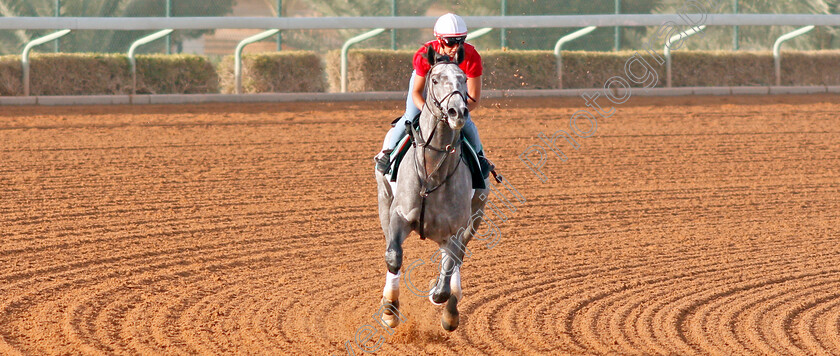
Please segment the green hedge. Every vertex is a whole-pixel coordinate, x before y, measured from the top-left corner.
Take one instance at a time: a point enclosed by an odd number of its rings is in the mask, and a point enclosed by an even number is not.
[[[676,87],[711,86],[768,86],[775,85],[774,63],[772,53],[768,51],[755,52],[747,51],[673,51],[672,56],[672,85]],[[590,88],[601,87],[607,79],[615,75],[624,75],[624,64],[635,52],[610,52],[606,53],[588,52],[563,52],[563,88]],[[840,68],[840,51],[787,51],[782,53],[782,85],[840,85],[840,71],[824,69],[829,68]],[[659,86],[664,86],[666,82],[665,64],[659,65],[647,52],[640,52],[643,56],[656,71],[659,77]]]
[[[22,84],[22,70],[20,56],[8,55],[10,56],[0,56],[0,96],[12,96],[21,95],[23,91]]]
[[[109,54],[37,54],[30,57],[30,95],[87,95],[128,94],[131,90],[131,78],[129,62],[125,55]]]
[[[781,59],[781,65],[782,85],[840,85],[840,51],[836,50],[829,51],[783,52]]]
[[[633,56],[634,52],[629,51],[615,52],[604,52],[562,51],[563,77],[563,88],[598,88],[603,87],[604,83],[611,77],[619,75],[624,76],[624,68],[625,62]],[[663,66],[661,71],[658,70],[660,81],[660,86],[664,84],[664,75],[665,71]],[[552,77],[557,78],[556,68]],[[651,63],[651,64],[657,70],[659,66]]]
[[[412,70],[412,59],[415,51],[407,50],[392,51],[388,50],[353,50],[348,52],[348,92],[383,91],[406,91]],[[340,92],[340,50],[328,52],[326,59],[326,72],[329,79],[330,92]]]
[[[206,57],[194,55],[162,55],[158,54],[137,56],[137,94],[196,94],[219,93],[219,77],[214,67]]]
[[[674,87],[697,86],[767,86],[775,84],[772,52],[766,51],[762,52],[696,51],[673,51],[672,56],[672,79]],[[483,87],[489,89],[552,89],[558,87],[556,59],[552,51],[484,51],[482,57],[484,66]],[[348,91],[405,91],[412,51],[359,50],[350,52],[348,59]],[[624,64],[636,53],[631,51],[613,52],[599,52],[563,51],[563,88],[601,88],[610,77],[618,75],[624,76]],[[813,51],[807,52],[787,51],[782,54],[782,85],[840,85],[840,70],[824,70],[828,68],[840,68],[840,51]],[[327,68],[331,90],[339,91],[338,54],[336,50],[328,55]],[[658,74],[660,88],[666,84],[666,69],[643,50],[640,54]]]
[[[243,93],[282,92],[324,92],[326,88],[326,80],[322,67],[321,60],[314,52],[304,51],[284,51],[284,52],[242,55],[242,87]],[[234,56],[226,56],[219,67],[219,71],[221,79],[221,89],[223,93],[235,93],[235,70]]]
[[[130,94],[133,87],[128,58],[121,54],[36,54],[31,57],[31,95],[59,95]],[[340,91],[339,50],[328,53],[323,62],[315,53],[303,51],[245,55],[243,59],[243,88],[246,93],[273,92],[307,92]],[[772,52],[674,51],[673,56],[672,77],[674,86],[766,86],[775,84]],[[191,55],[140,55],[138,59],[138,94],[234,92],[233,56],[226,57],[215,69],[206,57]],[[550,51],[483,51],[482,55],[484,66],[484,89],[549,89],[558,87],[556,59]],[[411,70],[412,51],[358,50],[349,52],[349,92],[376,91],[405,91]],[[573,52],[563,52],[563,88],[600,88],[611,76],[624,76],[624,64],[635,52]],[[840,62],[840,51],[782,52],[782,85],[840,85]],[[0,61],[0,96],[22,95],[20,56],[1,56]],[[660,87],[665,85],[665,68],[643,51],[645,58],[658,74]]]
[[[500,51],[486,51],[481,53],[483,67],[482,84],[483,88],[502,89],[555,89],[559,86],[556,78],[556,59],[552,52],[544,51]]]
[[[736,52],[722,51],[682,51],[673,53],[672,74],[673,86],[683,87],[688,86],[763,86],[774,85],[775,79],[773,59],[771,52],[754,52],[740,51]],[[663,75],[662,80],[664,86],[665,80]]]
[[[108,95],[131,94],[133,85],[130,64],[127,56],[120,54],[35,54],[30,57],[30,95]],[[218,93],[218,77],[211,63],[204,57],[192,55],[139,55],[137,59],[137,94],[163,94]],[[0,56],[0,95],[8,96],[23,95],[22,72],[19,56]]]
[[[503,89],[548,89],[557,87],[555,76],[555,58],[551,52],[541,51],[486,51],[481,54],[484,67],[483,84],[484,88]],[[406,91],[412,70],[412,58],[416,51],[412,50],[391,51],[387,50],[364,50],[348,51],[348,92],[383,91]],[[340,92],[340,51],[336,50],[327,54],[326,67],[331,92]]]

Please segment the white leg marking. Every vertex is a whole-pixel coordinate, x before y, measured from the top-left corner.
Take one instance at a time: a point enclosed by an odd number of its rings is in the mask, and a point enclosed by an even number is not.
[[[392,274],[389,270],[386,275],[386,279],[385,286],[383,290],[383,296],[390,301],[394,301],[398,300],[399,296],[399,282],[401,274],[401,270],[396,274]]]
[[[456,266],[451,277],[450,283],[452,292],[452,294],[456,296],[459,302],[462,300],[462,289],[461,285],[460,266]]]

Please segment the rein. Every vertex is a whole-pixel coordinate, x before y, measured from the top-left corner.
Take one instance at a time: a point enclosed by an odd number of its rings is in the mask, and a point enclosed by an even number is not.
[[[415,149],[419,148],[428,149],[436,152],[443,153],[443,157],[437,162],[434,169],[429,173],[426,169],[426,155],[424,151],[422,169],[423,175],[421,175],[421,168],[417,159],[415,159],[415,167],[423,189],[419,193],[421,201],[421,207],[418,230],[421,239],[425,239],[423,227],[424,223],[426,197],[431,193],[435,191],[446,183],[454,174],[457,171],[458,165],[442,180],[431,188],[429,184],[429,178],[440,170],[451,154],[457,153],[457,148],[461,143],[460,135],[455,135],[451,144],[447,145],[442,149],[430,145],[430,142],[433,138],[439,125],[446,122],[449,116],[443,109],[442,103],[448,103],[452,96],[456,94],[460,96],[466,104],[468,98],[471,98],[468,93],[462,93],[458,90],[454,90],[439,100],[435,97],[434,90],[430,90],[429,80],[431,75],[432,69],[430,68],[426,76],[426,90],[439,114],[435,114],[431,108],[426,104],[434,119],[435,123],[431,132],[427,138],[422,138],[422,129],[416,131],[409,121],[406,123],[412,136]],[[442,64],[450,62],[437,63],[433,67]]]

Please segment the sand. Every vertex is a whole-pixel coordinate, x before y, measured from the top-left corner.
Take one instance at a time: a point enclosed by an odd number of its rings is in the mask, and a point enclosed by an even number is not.
[[[385,275],[383,235],[378,223],[372,159],[392,118],[401,114],[399,102],[77,107],[3,107],[0,111],[0,235],[0,354],[347,354],[347,344],[359,355],[363,347],[351,344],[359,329],[374,323]],[[403,289],[401,310],[407,321],[382,339],[378,354],[840,354],[840,99],[837,95],[633,98],[608,118],[598,118],[596,131],[572,150],[560,139],[567,161],[547,151],[542,180],[518,158],[544,134],[569,128],[569,117],[584,106],[582,98],[488,100],[474,114],[489,156],[524,199],[495,220],[501,234],[495,246],[474,240],[462,269],[464,292],[459,330],[449,334],[438,325],[441,309]],[[435,245],[412,234],[405,244],[405,265],[433,254]],[[423,287],[437,269],[429,264],[416,270]],[[593,129],[579,120],[580,130]]]

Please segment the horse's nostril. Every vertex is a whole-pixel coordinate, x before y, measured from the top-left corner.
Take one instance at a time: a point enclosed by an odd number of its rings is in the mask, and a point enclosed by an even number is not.
[[[447,114],[451,117],[457,117],[458,115],[458,111],[453,108],[449,108]]]

